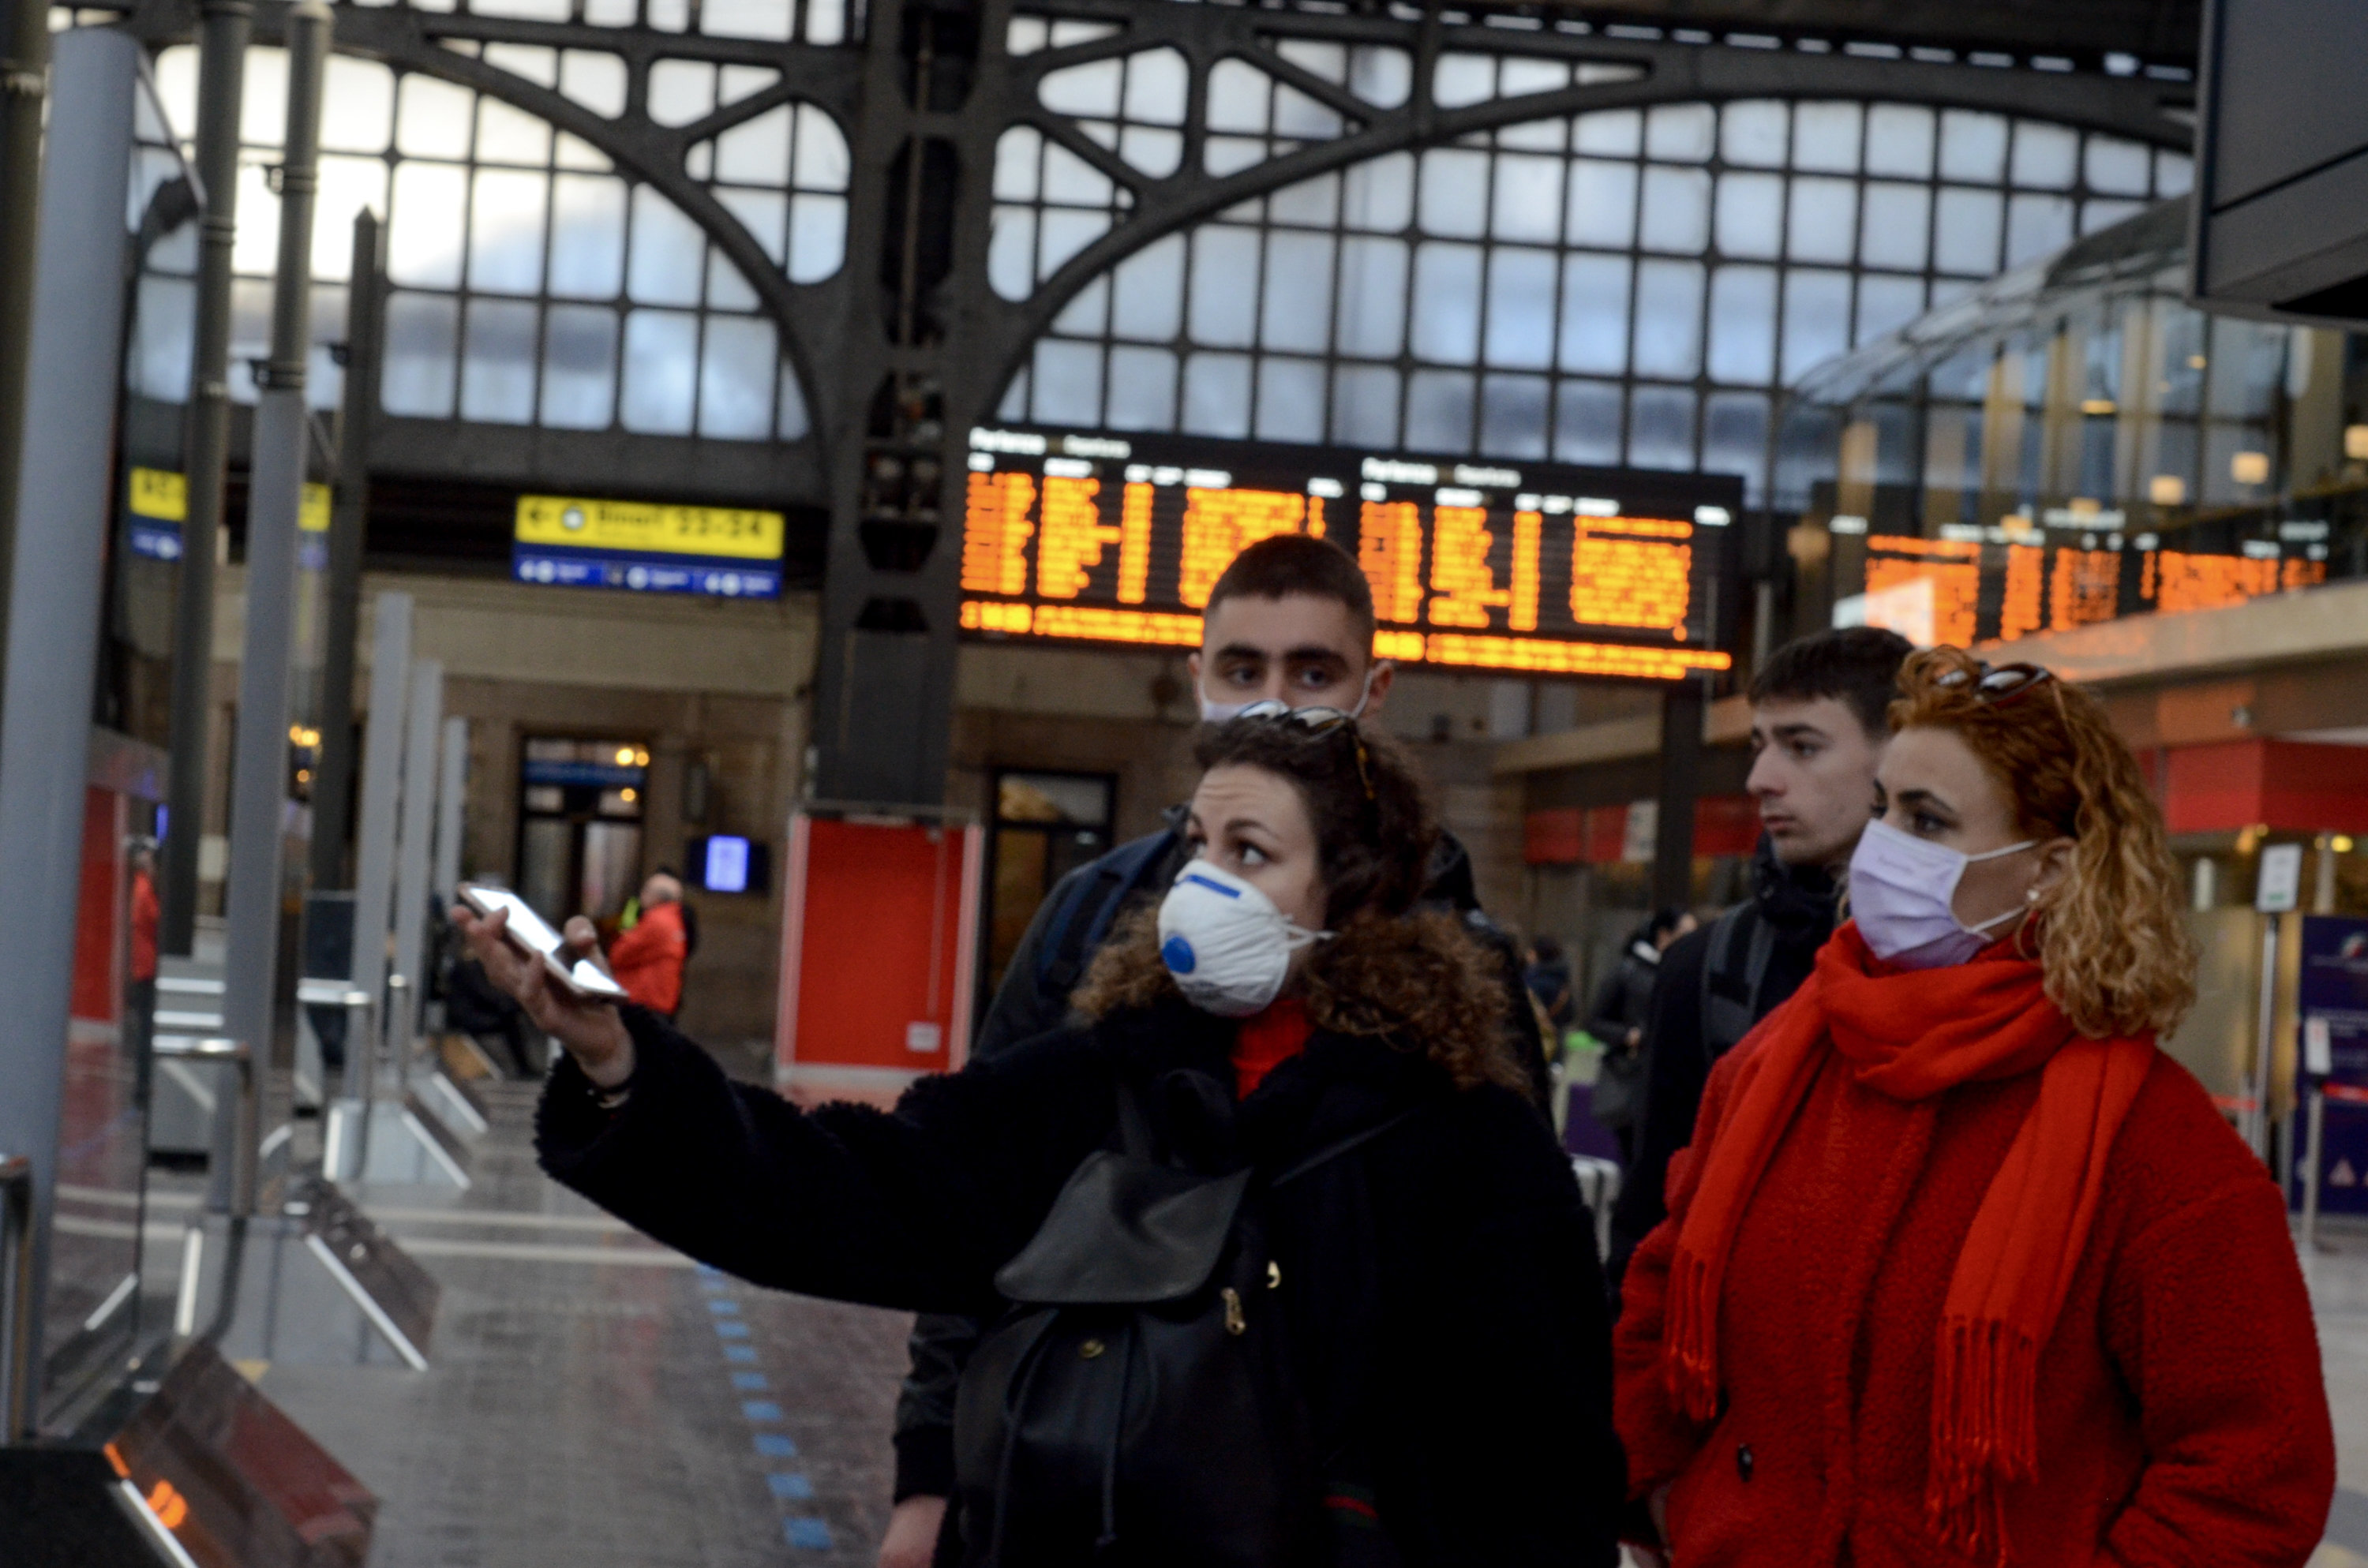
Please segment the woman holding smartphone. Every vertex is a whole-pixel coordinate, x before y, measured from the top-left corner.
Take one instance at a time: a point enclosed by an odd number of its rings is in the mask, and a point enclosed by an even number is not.
[[[964,1374],[957,1419],[960,1481],[938,1561],[983,1568],[1608,1565],[1615,1562],[1621,1464],[1610,1425],[1608,1324],[1591,1226],[1570,1170],[1500,1039],[1501,983],[1489,955],[1447,914],[1417,907],[1437,823],[1404,754],[1344,713],[1268,703],[1204,733],[1189,830],[1198,858],[1097,958],[1073,1005],[1081,1022],[909,1091],[893,1114],[844,1104],[803,1112],[770,1093],[727,1081],[706,1054],[653,1015],[571,994],[501,939],[500,923],[456,911],[487,968],[568,1051],[541,1108],[538,1142],[551,1174],[663,1241],[759,1284],[885,1307],[962,1312],[998,1322]]]

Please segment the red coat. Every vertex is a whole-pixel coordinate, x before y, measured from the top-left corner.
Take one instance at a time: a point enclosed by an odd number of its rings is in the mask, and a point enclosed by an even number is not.
[[[132,875],[130,914],[130,978],[136,983],[154,981],[158,973],[158,933],[161,918],[161,907],[151,874],[136,870]]]
[[[1691,1149],[1670,1163],[1670,1217],[1642,1244],[1627,1272],[1615,1338],[1616,1414],[1636,1495],[1675,1482],[1668,1508],[1676,1568],[1849,1563],[1851,1568],[1958,1568],[1979,1562],[1938,1545],[1924,1521],[1937,1326],[1956,1257],[1982,1199],[2036,1095],[2039,1074],[1965,1085],[1914,1105],[1858,1086],[1830,1052],[1740,1221],[1720,1308],[1722,1416],[1707,1429],[1685,1421],[1670,1400],[1660,1354],[1669,1264],[1700,1175]],[[2277,1187],[2184,1069],[2158,1056],[2115,1142],[2089,1243],[2039,1366],[2036,1478],[2002,1489],[2013,1568],[2062,1564],[2303,1564],[2319,1542],[2334,1488],[2333,1444],[2313,1318]],[[1697,1149],[1717,1134],[1748,1041],[1713,1072],[1695,1132]]]
[[[679,1008],[683,970],[688,957],[688,942],[680,903],[669,902],[646,908],[633,927],[619,936],[610,947],[609,957],[613,975],[633,1002],[671,1017]]]

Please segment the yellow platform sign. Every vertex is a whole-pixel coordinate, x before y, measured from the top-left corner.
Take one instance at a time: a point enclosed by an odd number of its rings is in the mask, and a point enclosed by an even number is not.
[[[786,518],[779,512],[523,494],[517,506],[515,538],[521,544],[620,551],[776,561],[783,556]]]
[[[134,466],[130,472],[127,500],[131,513],[151,520],[182,524],[187,518],[187,481],[180,472]],[[331,487],[324,483],[307,483],[303,485],[299,517],[300,527],[304,532],[324,533],[329,530],[332,501]]]

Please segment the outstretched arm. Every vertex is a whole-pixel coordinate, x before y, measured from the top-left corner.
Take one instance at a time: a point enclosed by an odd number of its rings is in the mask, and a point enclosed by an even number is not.
[[[575,997],[506,940],[499,919],[462,921],[487,973],[568,1050],[547,1089],[538,1119],[538,1148],[551,1174],[663,1242],[757,1283],[830,1298],[905,1309],[989,1310],[994,1269],[1023,1243],[1077,1160],[1091,1148],[1109,1120],[1110,1078],[1086,1040],[1046,1042],[1051,1049],[916,1085],[894,1114],[844,1104],[805,1113],[768,1090],[731,1082],[706,1052],[651,1014]]]

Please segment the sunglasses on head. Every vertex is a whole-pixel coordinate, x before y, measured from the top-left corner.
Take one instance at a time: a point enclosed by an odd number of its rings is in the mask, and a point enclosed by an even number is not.
[[[1994,666],[1979,660],[1975,670],[1953,668],[1936,677],[1934,685],[1947,690],[1961,690],[1970,683],[1975,700],[1993,705],[2015,701],[2055,679],[2052,670],[2030,663],[2019,662]]]
[[[1279,699],[1268,699],[1248,705],[1237,715],[1235,720],[1290,723],[1315,734],[1326,734],[1344,728],[1352,739],[1360,780],[1369,803],[1376,798],[1370,774],[1367,751],[1353,714],[1333,707],[1315,705],[1295,708]]]

